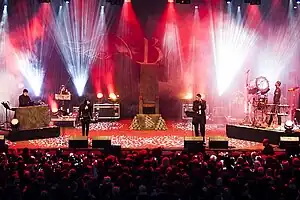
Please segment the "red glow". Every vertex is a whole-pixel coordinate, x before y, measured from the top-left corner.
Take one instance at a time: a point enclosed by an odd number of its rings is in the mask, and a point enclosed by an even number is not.
[[[53,113],[59,112],[58,111],[58,105],[56,101],[54,99],[54,95],[49,95],[48,98],[48,103],[50,106],[52,114]]]
[[[247,8],[247,23],[250,28],[254,28],[254,29],[258,28],[258,27],[260,24],[262,19],[261,14],[259,8],[259,6],[257,5],[249,5]]]

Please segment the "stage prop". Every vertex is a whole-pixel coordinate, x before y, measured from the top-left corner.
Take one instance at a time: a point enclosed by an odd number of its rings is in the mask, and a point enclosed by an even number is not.
[[[69,143],[69,148],[88,148],[88,137],[86,136],[72,136],[71,138],[70,136]]]
[[[137,114],[133,120],[131,125],[130,128],[132,130],[167,130],[167,127],[165,121],[161,116],[160,114],[148,114],[150,115],[142,114]]]
[[[46,127],[48,127],[50,123],[50,111],[48,106],[32,106],[28,107],[22,107],[16,108],[16,117],[19,121],[19,130],[28,130]]]
[[[140,91],[139,102],[139,114],[136,115],[133,120],[130,127],[131,130],[167,130],[167,127],[165,121],[159,113],[158,80],[158,76],[157,72],[158,64],[141,64],[140,81],[139,87]]]
[[[102,104],[94,104],[93,107],[93,112],[94,118],[95,120],[112,119],[120,119],[120,104],[114,103],[106,103]]]
[[[215,137],[209,137],[209,148],[212,149],[228,149],[228,138],[226,137],[217,136]]]
[[[139,104],[139,114],[159,114],[159,107],[158,86],[158,65],[154,64],[142,64],[141,67],[140,78],[139,91],[140,89]]]
[[[256,142],[260,142],[260,143],[265,139],[269,139],[270,144],[274,144],[278,145],[280,141],[280,137],[288,135],[285,132],[285,131],[265,129],[263,128],[258,128],[246,126],[238,125],[226,125],[226,131],[227,137],[237,139],[251,141]],[[293,133],[293,136],[298,137],[300,136],[300,132],[297,132]]]
[[[185,137],[184,140],[184,150],[190,152],[202,152],[206,149],[205,148],[203,141],[203,137],[199,136],[201,137]]]
[[[20,130],[10,131],[8,132],[7,139],[13,142],[20,141],[25,141],[29,140],[42,139],[59,137],[60,135],[60,128],[58,127],[46,127],[42,128],[27,130]]]

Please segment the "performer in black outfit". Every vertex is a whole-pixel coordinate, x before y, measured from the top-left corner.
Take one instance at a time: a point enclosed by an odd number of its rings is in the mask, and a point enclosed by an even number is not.
[[[198,115],[197,117],[193,117],[192,123],[194,127],[195,132],[195,136],[199,136],[199,124],[200,126],[200,132],[202,137],[205,142],[205,132],[206,116],[205,112],[206,108],[206,101],[201,98],[201,94],[197,94],[196,96],[196,100],[193,103],[193,111],[197,113]]]
[[[281,82],[279,81],[278,80],[275,84],[276,90],[275,88],[273,100],[273,104],[275,104],[271,111],[272,113],[276,113],[276,115],[279,111],[279,107],[278,107],[280,103],[281,93],[281,88],[280,90]],[[273,119],[273,115],[271,115],[269,120],[268,125],[269,127],[272,123]],[[281,125],[281,117],[277,115],[278,121],[278,125]]]
[[[33,104],[29,96],[28,95],[28,91],[29,90],[25,89],[23,90],[23,94],[19,96],[19,107],[23,107],[30,106]]]
[[[79,116],[81,121],[82,127],[82,135],[84,136],[88,136],[89,130],[89,126],[92,116],[92,106],[89,100],[86,99],[80,106],[79,111]]]

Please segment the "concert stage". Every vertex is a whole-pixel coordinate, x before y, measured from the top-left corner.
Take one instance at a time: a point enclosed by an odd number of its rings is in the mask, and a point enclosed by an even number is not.
[[[244,140],[256,142],[262,142],[264,138],[269,139],[269,140],[271,144],[274,144],[278,145],[281,136],[286,136],[284,129],[280,129],[260,128],[253,127],[242,125],[226,125],[226,131],[227,137],[242,140]],[[300,132],[296,132],[292,134],[295,136],[299,136],[300,138]]]
[[[184,137],[193,135],[191,122],[187,121],[173,121],[167,120],[166,122],[168,130],[164,131],[146,130],[144,131],[130,130],[131,120],[119,120],[121,121],[109,122],[100,122],[96,124],[91,124],[89,138],[96,136],[111,136],[112,144],[119,145],[124,149],[138,149],[164,147],[164,149],[179,150],[183,150],[184,142]],[[62,134],[59,137],[17,142],[6,141],[10,148],[22,148],[26,147],[31,148],[67,148],[70,136],[81,136],[81,127],[71,128],[64,127],[60,129]],[[259,143],[234,139],[229,139],[229,146],[233,146],[235,150],[261,150],[262,148],[261,142]],[[225,124],[206,124],[206,139],[213,136],[226,136],[225,128]]]

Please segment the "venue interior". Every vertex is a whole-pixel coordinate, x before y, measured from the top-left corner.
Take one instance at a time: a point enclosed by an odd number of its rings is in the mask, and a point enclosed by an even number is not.
[[[192,109],[196,94],[200,94],[207,104],[206,113],[206,142],[213,138],[222,138],[228,142],[229,148],[243,150],[259,150],[263,148],[262,139],[267,138],[275,144],[290,131],[296,135],[300,133],[297,125],[299,108],[300,18],[300,0],[266,0],[245,2],[244,0],[124,0],[0,0],[1,21],[0,26],[0,99],[2,103],[0,110],[1,134],[5,136],[5,142],[9,148],[68,148],[70,139],[81,135],[81,126],[78,117],[79,106],[85,99],[89,99],[93,106],[93,117],[88,138],[89,143],[96,137],[110,137],[112,145],[119,145],[125,149],[137,149],[161,147],[167,149],[184,149],[185,138],[194,136],[192,120],[185,112]],[[280,114],[271,114],[276,81],[281,81],[280,113],[282,124],[269,127],[266,120],[271,116]],[[19,97],[24,89],[28,90],[35,107],[44,107],[50,112],[32,111],[23,111],[31,108],[19,108]],[[70,99],[58,99],[62,84],[70,93]],[[55,127],[55,134],[51,136],[41,129]],[[21,130],[27,122],[36,126]],[[41,121],[49,123],[47,127],[38,126]],[[24,112],[26,117],[16,118]]]

